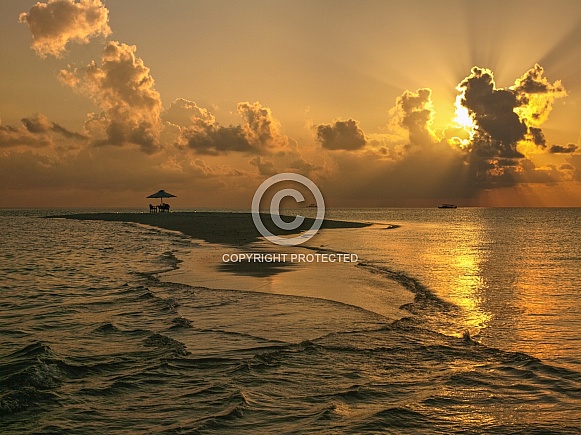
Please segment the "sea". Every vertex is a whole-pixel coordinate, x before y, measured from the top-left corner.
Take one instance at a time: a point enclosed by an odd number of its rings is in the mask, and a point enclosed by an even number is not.
[[[374,223],[364,228],[322,230],[299,250],[314,252],[357,254],[356,263],[304,263],[263,276],[246,277],[222,267],[220,253],[234,252],[232,247],[212,245],[180,233],[129,223],[45,218],[89,210],[0,210],[0,224],[3,229],[0,256],[0,434],[158,433],[162,434],[581,434],[581,209],[555,208],[438,208],[429,209],[328,209],[326,218]],[[196,258],[212,256],[216,268],[197,271]],[[187,280],[175,279],[188,268]]]

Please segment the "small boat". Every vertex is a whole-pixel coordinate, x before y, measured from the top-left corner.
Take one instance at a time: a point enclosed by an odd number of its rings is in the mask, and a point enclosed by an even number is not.
[[[438,206],[438,208],[443,209],[456,209],[457,207],[456,205],[452,204],[443,204],[440,206]]]

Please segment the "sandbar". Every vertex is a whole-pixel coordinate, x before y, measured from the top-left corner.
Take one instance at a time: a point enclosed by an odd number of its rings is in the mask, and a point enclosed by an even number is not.
[[[169,213],[91,213],[62,215],[50,217],[83,220],[93,220],[127,222],[137,223],[175,231],[179,231],[196,239],[200,239],[208,242],[236,246],[241,246],[258,241],[262,237],[254,226],[251,213],[223,212],[173,212]],[[267,229],[276,235],[299,233],[308,230],[312,225],[314,220],[306,217],[303,224],[294,231],[283,231],[276,227],[269,214],[261,214],[261,219]],[[321,229],[344,228],[362,228],[370,225],[365,223],[329,220],[324,220]],[[288,221],[293,219],[288,217]]]
[[[197,287],[226,290],[239,290],[324,299],[354,306],[392,320],[400,318],[406,314],[398,308],[413,301],[413,295],[396,283],[357,267],[356,263],[306,263],[299,264],[287,261],[259,262],[244,261],[240,262],[225,262],[223,256],[247,252],[256,253],[271,253],[290,252],[308,254],[316,252],[327,252],[324,247],[327,231],[334,233],[335,229],[341,230],[341,237],[350,237],[351,232],[362,229],[373,232],[379,230],[377,225],[356,222],[325,220],[320,231],[307,246],[283,247],[267,242],[256,229],[250,213],[226,212],[173,212],[169,213],[103,213],[71,214],[51,217],[82,220],[98,220],[141,224],[182,233],[200,241],[189,254],[182,254],[179,268],[159,275],[162,280]],[[262,222],[273,234],[280,235],[290,234],[277,228],[268,215],[262,215]],[[307,231],[311,226],[314,219],[305,218],[303,225],[293,232]]]

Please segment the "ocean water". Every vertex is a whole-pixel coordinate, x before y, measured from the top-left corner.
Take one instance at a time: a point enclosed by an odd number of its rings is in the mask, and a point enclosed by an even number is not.
[[[377,223],[362,229],[322,231],[308,243],[310,249],[357,253],[360,263],[343,266],[319,265],[315,280],[300,279],[296,284],[313,286],[308,296],[293,290],[293,277],[308,273],[310,265],[261,279],[286,282],[283,295],[236,284],[238,275],[216,270],[216,277],[228,276],[228,289],[221,288],[223,281],[181,284],[168,281],[184,259],[207,254],[209,247],[184,235],[131,224],[42,218],[51,211],[0,211],[4,234],[0,259],[0,433],[354,433],[491,433],[508,434],[581,433],[581,211],[577,209],[379,209],[375,210],[329,210],[327,217]],[[410,296],[396,321],[380,307],[393,299],[394,293]],[[331,281],[339,296],[328,289],[318,297],[311,296]],[[343,298],[350,292],[357,296],[350,305]],[[376,299],[382,290],[386,300]]]

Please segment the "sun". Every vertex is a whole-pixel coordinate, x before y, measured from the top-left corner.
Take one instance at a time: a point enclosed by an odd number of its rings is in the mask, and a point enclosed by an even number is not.
[[[457,96],[455,104],[455,117],[452,122],[458,127],[462,128],[468,132],[471,137],[476,129],[476,125],[473,118],[468,109],[461,104],[461,96]]]

